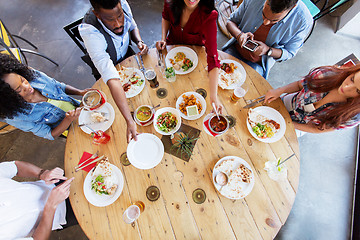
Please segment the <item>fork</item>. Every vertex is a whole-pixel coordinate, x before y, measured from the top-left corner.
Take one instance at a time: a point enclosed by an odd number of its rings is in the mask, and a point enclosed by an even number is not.
[[[259,97],[251,100],[245,100],[246,104],[250,104],[255,101],[258,100],[265,98],[265,95],[263,95]]]

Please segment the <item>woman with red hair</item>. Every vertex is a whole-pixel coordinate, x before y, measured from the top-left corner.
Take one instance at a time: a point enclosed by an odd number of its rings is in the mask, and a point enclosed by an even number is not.
[[[304,132],[319,133],[350,127],[354,127],[360,123],[360,64],[351,67],[325,66],[311,70],[310,73],[301,80],[294,82],[282,87],[268,91],[265,96],[265,102],[269,103],[282,95],[282,94],[287,93],[285,96],[281,97],[293,121],[295,128]]]

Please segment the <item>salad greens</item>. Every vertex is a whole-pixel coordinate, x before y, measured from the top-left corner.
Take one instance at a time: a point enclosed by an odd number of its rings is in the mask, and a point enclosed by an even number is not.
[[[182,68],[185,72],[186,71],[192,67],[193,65],[193,63],[190,59],[186,58],[183,60],[183,64]]]
[[[170,112],[165,112],[158,116],[156,124],[159,130],[160,130],[166,133],[170,132],[170,131],[176,127],[178,121],[177,120],[176,116],[175,116]]]
[[[264,125],[260,123],[258,123],[253,127],[252,128],[253,132],[260,138],[264,139],[265,138],[270,138],[275,135],[271,127],[266,124]]]
[[[100,175],[98,175],[95,179],[91,181],[91,189],[95,191],[96,193],[100,195],[103,194],[109,195],[106,189],[106,185],[105,185],[103,177]]]

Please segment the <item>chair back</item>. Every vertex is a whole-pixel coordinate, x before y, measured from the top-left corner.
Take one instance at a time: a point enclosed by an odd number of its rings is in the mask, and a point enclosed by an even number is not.
[[[0,19],[0,37],[5,44],[9,47],[11,47],[11,44],[7,30],[4,25],[2,21]]]
[[[66,32],[76,44],[82,51],[85,55],[87,53],[86,49],[83,43],[83,39],[82,39],[78,29],[78,26],[82,23],[83,19],[84,18],[81,18],[63,27],[63,28]]]
[[[310,0],[302,0],[302,1],[306,6],[310,12],[310,14],[311,14],[313,18],[320,12],[320,9]]]

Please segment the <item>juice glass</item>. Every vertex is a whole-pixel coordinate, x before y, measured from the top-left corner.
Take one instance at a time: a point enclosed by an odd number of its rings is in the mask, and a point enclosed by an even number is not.
[[[144,210],[145,209],[145,205],[142,201],[138,201],[134,203],[125,210],[123,214],[123,220],[126,222],[124,223],[130,224],[134,222],[140,215]]]
[[[91,135],[93,139],[93,144],[97,145],[101,144],[105,144],[110,141],[110,136],[101,130],[99,130],[97,131],[92,133],[92,135]]]

